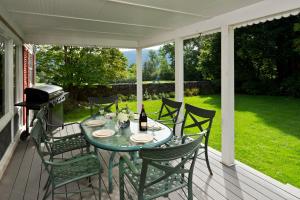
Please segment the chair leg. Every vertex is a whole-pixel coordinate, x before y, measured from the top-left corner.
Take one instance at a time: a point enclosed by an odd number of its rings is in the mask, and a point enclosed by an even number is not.
[[[49,191],[50,184],[47,184],[47,187],[45,188],[46,190],[42,199],[45,200],[49,195],[50,194]]]
[[[205,149],[205,158],[208,170],[209,170],[210,175],[213,175],[212,171],[210,167],[208,156],[208,151],[206,146]]]
[[[124,176],[122,167],[120,167],[119,170],[120,170],[119,177],[119,188],[120,200],[125,200],[125,187]]]
[[[99,200],[101,200],[101,173],[99,170],[99,179],[98,177],[99,181]]]
[[[192,184],[193,184],[191,181],[191,184],[189,180],[188,187],[188,198],[186,199],[191,200],[193,200],[193,193]]]
[[[43,188],[43,190],[47,189],[49,187],[50,181],[50,177],[48,176],[47,180]]]
[[[108,174],[109,178],[108,176],[109,188],[109,193],[112,193],[113,191],[113,174],[114,160],[116,153],[117,152],[111,152],[109,163]]]
[[[54,200],[54,187],[52,185],[52,200]]]

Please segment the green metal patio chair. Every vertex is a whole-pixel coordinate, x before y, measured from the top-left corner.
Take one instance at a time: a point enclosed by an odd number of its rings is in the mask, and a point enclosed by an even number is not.
[[[154,113],[150,113],[150,115],[153,114],[158,114],[158,115],[157,119],[154,119],[154,120],[164,124],[167,125],[171,125],[172,127],[173,134],[174,136],[176,135],[175,133],[176,127],[177,125],[182,123],[182,121],[178,122],[178,119],[180,111],[182,104],[182,102],[179,102],[171,100],[166,98],[162,98],[162,103],[161,107],[159,111]]]
[[[44,128],[41,119],[36,119],[33,127],[31,131],[31,135],[35,145],[36,149],[49,176],[47,183],[45,187],[46,190],[43,199],[46,199],[52,193],[52,200],[55,194],[65,194],[68,199],[68,193],[78,193],[88,191],[86,190],[81,190],[69,192],[67,191],[64,193],[59,192],[55,192],[56,189],[73,182],[86,178],[90,179],[92,176],[97,175],[99,176],[99,200],[101,199],[101,182],[100,162],[97,156],[93,153],[83,154],[66,160],[62,160],[58,162],[54,162],[46,158],[48,156],[44,154],[42,145],[45,139],[43,134]],[[49,190],[51,184],[51,192]]]
[[[209,110],[193,106],[189,104],[185,104],[185,111],[184,120],[181,129],[181,138],[179,142],[184,144],[186,140],[193,140],[193,137],[197,137],[200,134],[205,133],[204,136],[204,143],[201,143],[201,144],[198,156],[199,159],[204,159],[200,156],[204,153],[207,166],[208,169],[211,175],[213,175],[212,171],[210,167],[208,156],[208,143],[211,129],[213,121],[216,111],[212,110]],[[188,129],[192,129],[191,132],[188,133]],[[196,128],[196,132],[194,129],[192,128]]]
[[[118,109],[118,96],[110,96],[108,97],[88,97],[89,104],[90,108],[90,114],[91,116],[95,116],[98,112],[101,107],[102,107],[105,112],[111,112],[111,109],[114,104],[116,108],[117,111]],[[94,108],[96,108],[96,111],[94,111]]]
[[[124,200],[125,196],[125,177],[127,177],[137,194],[139,200],[148,200],[157,198],[161,196],[166,196],[170,193],[179,189],[186,187],[188,188],[187,200],[193,200],[192,182],[194,165],[203,136],[201,134],[197,139],[188,143],[172,147],[160,148],[142,149],[140,152],[140,158],[142,159],[135,162],[130,160],[127,156],[121,156],[119,164],[120,194],[120,200]],[[130,196],[132,194],[126,194]]]
[[[43,108],[37,113],[36,118],[40,120],[42,124],[44,130],[40,133],[43,134],[43,142],[44,142],[48,152],[51,159],[51,160],[56,156],[68,152],[75,150],[79,150],[82,154],[85,148],[87,153],[90,151],[90,147],[89,143],[85,140],[83,134],[81,133],[72,134],[65,136],[57,137],[53,136],[51,132],[47,131],[47,126],[49,126],[49,124],[48,124],[45,116],[46,110],[47,109]]]

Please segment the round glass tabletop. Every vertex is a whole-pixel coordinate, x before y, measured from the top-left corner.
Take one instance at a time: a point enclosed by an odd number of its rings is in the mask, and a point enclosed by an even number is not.
[[[156,122],[149,118],[148,119],[148,124],[152,124],[154,128],[148,128],[148,130],[143,132],[139,131],[139,125],[138,120],[134,120],[130,121],[129,127],[125,128],[119,128],[118,124],[116,119],[110,119],[103,116],[95,116],[87,119],[81,122],[80,126],[85,137],[88,142],[98,148],[107,150],[112,151],[126,152],[133,151],[137,151],[143,148],[148,147],[146,148],[159,146],[169,141],[172,137],[172,132],[170,128],[160,123]],[[149,134],[153,136],[153,140],[149,142],[145,143],[137,143],[132,140],[131,136],[138,134]],[[95,137],[95,132],[99,130],[106,130],[102,132],[108,132],[110,136],[106,137]],[[96,124],[99,123],[99,125]]]

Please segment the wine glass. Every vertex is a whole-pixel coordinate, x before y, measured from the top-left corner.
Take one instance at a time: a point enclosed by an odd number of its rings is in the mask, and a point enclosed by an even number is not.
[[[115,127],[114,127],[116,132],[116,136],[119,136],[117,137],[121,136],[120,132],[121,130],[121,126],[120,128],[121,124],[117,118],[114,119],[115,123]]]
[[[105,111],[103,106],[100,106],[99,111],[100,115],[103,116],[105,112]]]

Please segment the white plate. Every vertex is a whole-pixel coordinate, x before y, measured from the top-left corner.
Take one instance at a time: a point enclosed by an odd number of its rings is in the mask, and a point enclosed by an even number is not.
[[[86,122],[85,124],[88,126],[93,126],[91,127],[98,126],[104,126],[106,122],[104,120],[98,119],[100,120],[91,120]]]
[[[147,143],[153,141],[154,137],[152,135],[148,134],[135,134],[130,137],[130,138],[133,142],[140,143]]]
[[[94,137],[98,137],[100,138],[113,136],[115,133],[115,131],[110,129],[103,129],[101,130],[97,130],[92,133],[92,134]]]
[[[147,127],[149,130],[157,131],[162,129],[163,128],[156,123],[154,122],[148,122]]]
[[[133,116],[134,120],[139,120],[139,114],[135,113],[134,114]]]

